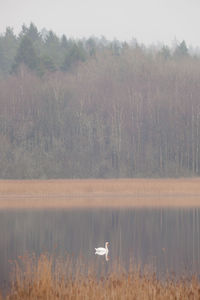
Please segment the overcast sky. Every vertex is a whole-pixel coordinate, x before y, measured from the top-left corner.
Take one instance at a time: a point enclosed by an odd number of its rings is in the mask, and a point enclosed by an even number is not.
[[[88,37],[94,35],[98,37],[103,36],[109,39],[115,38],[129,41],[133,38],[137,39],[139,43],[151,44],[161,42],[171,46],[176,38],[179,42],[185,40],[187,44],[200,47],[200,0],[97,0],[16,0],[0,0],[0,33],[4,33],[6,26],[14,27],[15,34],[19,32],[23,23],[29,25],[31,21],[41,30],[42,28],[51,29],[56,33],[60,35],[64,33],[68,37]]]

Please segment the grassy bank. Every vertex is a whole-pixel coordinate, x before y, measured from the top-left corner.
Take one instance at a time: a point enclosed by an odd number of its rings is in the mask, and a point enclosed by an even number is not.
[[[164,281],[158,280],[154,274],[145,271],[141,272],[140,268],[131,269],[127,272],[116,268],[116,271],[103,276],[97,279],[93,268],[88,270],[79,260],[72,272],[72,263],[68,260],[63,261],[59,260],[54,264],[53,258],[47,255],[42,255],[37,259],[34,257],[25,257],[14,263],[13,268],[13,281],[11,290],[5,299],[10,300],[25,300],[46,299],[50,300],[59,299],[99,299],[136,299],[140,300],[153,299],[174,299],[178,300],[191,299],[200,299],[200,284],[195,277],[188,279],[183,278],[177,281],[169,278]]]
[[[98,179],[76,180],[78,179],[70,180],[0,180],[0,209],[17,208],[52,208],[59,207],[63,208],[88,207],[124,207],[163,206],[170,206],[174,207],[181,206],[188,207],[200,205],[200,178],[184,178],[180,179]]]

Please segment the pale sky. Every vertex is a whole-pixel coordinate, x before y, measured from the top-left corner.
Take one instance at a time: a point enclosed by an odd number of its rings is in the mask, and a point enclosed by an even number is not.
[[[184,39],[188,45],[196,46],[200,47],[200,0],[97,0],[15,0],[0,0],[0,33],[5,32],[5,28],[9,26],[14,28],[15,33],[19,32],[23,23],[28,26],[32,21],[40,31],[43,28],[50,29],[59,35],[64,34],[68,37],[78,38],[94,36],[100,37],[103,36],[110,40],[115,38],[121,41],[125,40],[129,41],[133,38],[137,39],[139,43],[150,44],[156,44],[159,42],[171,45],[176,38],[179,43]]]

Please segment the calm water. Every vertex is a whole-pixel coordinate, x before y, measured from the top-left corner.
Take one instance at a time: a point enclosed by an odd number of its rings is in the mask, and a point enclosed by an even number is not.
[[[79,210],[65,211],[61,210],[49,211],[6,211],[0,212],[0,281],[2,286],[8,281],[10,269],[9,261],[25,254],[34,252],[38,254],[45,252],[55,253],[56,256],[65,256],[66,252],[75,259],[81,255],[83,260],[87,263],[93,262],[96,260],[103,264],[110,264],[115,260],[119,261],[126,267],[129,265],[130,259],[135,263],[148,264],[152,264],[160,275],[167,271],[173,271],[177,274],[196,272],[200,274],[200,209],[161,209],[136,209],[114,210]],[[110,241],[110,261],[106,263],[104,257],[98,257],[94,255],[94,248],[98,246],[103,246],[105,241]]]

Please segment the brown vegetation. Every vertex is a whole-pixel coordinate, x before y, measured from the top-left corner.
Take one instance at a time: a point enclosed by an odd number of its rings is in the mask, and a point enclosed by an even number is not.
[[[135,207],[150,206],[182,206],[191,207],[200,205],[200,178],[189,179],[109,179],[69,180],[18,180],[14,181],[10,180],[4,180],[0,181],[0,209],[11,208],[54,208],[58,207],[62,208],[89,207],[124,207],[131,206]]]
[[[47,299],[51,300],[58,299],[99,299],[136,299],[140,300],[155,299],[175,299],[179,300],[190,299],[199,299],[200,295],[200,284],[196,278],[175,280],[170,279],[160,280],[156,278],[156,275],[145,271],[141,272],[140,268],[130,269],[129,272],[122,271],[112,272],[97,279],[94,272],[90,270],[86,273],[82,273],[83,265],[79,262],[76,267],[74,272],[72,272],[72,266],[70,261],[57,261],[54,268],[53,258],[46,255],[41,255],[38,260],[34,257],[28,257],[15,263],[15,269],[12,289],[6,299],[9,300],[24,300]],[[84,270],[86,271],[86,266]]]

